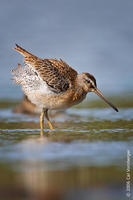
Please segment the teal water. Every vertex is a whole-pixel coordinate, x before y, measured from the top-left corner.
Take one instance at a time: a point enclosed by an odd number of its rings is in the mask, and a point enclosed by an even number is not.
[[[1,46],[0,57],[0,152],[0,200],[88,200],[118,200],[133,199],[133,177],[132,163],[133,159],[133,99],[132,95],[133,81],[133,61],[132,57],[133,47],[132,43],[133,39],[133,1],[119,0],[96,0],[92,1],[88,0],[80,1],[74,0],[40,1],[12,1],[7,0],[1,1],[0,8],[0,42]],[[119,108],[119,113],[116,113],[105,105],[99,98],[91,100],[92,93],[88,95],[89,99],[77,106],[55,116],[51,117],[52,122],[55,130],[51,133],[46,123],[46,131],[43,137],[40,136],[39,127],[39,116],[35,116],[20,114],[16,114],[12,112],[13,108],[23,96],[22,92],[19,86],[15,85],[11,79],[11,70],[17,66],[17,63],[23,63],[23,57],[14,51],[15,42],[29,51],[38,56],[44,58],[53,58],[62,59],[79,72],[88,72],[92,74],[96,77],[98,88],[106,95],[112,95],[108,98]],[[127,179],[127,159],[130,167],[129,173]],[[129,185],[131,193],[127,193],[129,189]],[[128,153],[131,153],[130,159]]]
[[[10,194],[13,193],[14,197],[13,199],[41,199],[45,196],[49,199],[85,199],[89,197],[92,199],[126,199],[126,181],[127,153],[129,150],[132,155],[133,149],[133,109],[131,101],[129,102],[129,106],[125,106],[121,100],[116,97],[119,110],[118,114],[103,104],[98,107],[100,100],[94,101],[86,101],[80,105],[72,108],[63,113],[53,116],[51,120],[55,128],[53,132],[49,130],[47,124],[44,136],[40,136],[39,123],[39,116],[12,113],[12,109],[18,103],[14,101],[1,101],[0,106],[0,164],[1,176],[0,185],[3,197],[3,199],[11,199]],[[132,159],[131,162],[131,169],[130,173],[132,174]]]

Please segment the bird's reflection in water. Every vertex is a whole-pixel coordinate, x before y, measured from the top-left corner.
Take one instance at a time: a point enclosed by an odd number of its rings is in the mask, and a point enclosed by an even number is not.
[[[52,155],[56,152],[56,146],[54,146],[54,142],[51,142],[47,136],[35,136],[23,141],[21,144],[20,149],[23,153],[23,160],[19,163],[17,181],[20,186],[24,189],[26,197],[30,200],[62,200],[62,199],[66,200],[70,200],[79,199],[79,197],[85,197],[80,199],[86,199],[90,197],[88,196],[95,197],[96,200],[100,194],[103,200],[105,196],[111,197],[107,199],[111,199],[114,192],[117,192],[119,197],[120,193],[118,192],[119,184],[119,179],[123,172],[123,171],[115,167],[86,167],[76,166],[67,168],[63,164],[64,160],[62,159],[62,168],[57,168],[56,162],[61,162],[57,159],[53,159]],[[48,148],[51,151],[48,154]],[[115,188],[113,187],[115,182]]]
[[[49,139],[48,137],[50,133],[47,132],[47,135],[43,135],[38,137],[39,138],[31,138],[23,142],[22,146],[23,150],[21,150],[27,154],[27,158],[23,161],[21,170],[19,178],[19,181],[24,187],[27,192],[28,199],[31,200],[45,200],[43,199],[49,200],[58,199],[56,200],[61,200],[64,192],[63,188],[61,189],[58,184],[57,177],[55,177],[54,173],[49,171],[44,170],[45,168],[45,159],[43,159],[43,154],[45,150],[43,147],[49,143]],[[41,154],[41,155],[38,159],[38,155]]]

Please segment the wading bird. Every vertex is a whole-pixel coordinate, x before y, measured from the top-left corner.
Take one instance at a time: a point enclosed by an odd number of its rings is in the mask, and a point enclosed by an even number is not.
[[[85,73],[79,74],[71,67],[67,63],[62,60],[52,59],[42,59],[32,54],[16,44],[16,48],[13,48],[24,56],[24,66],[21,66],[19,63],[17,68],[12,70],[13,78],[17,84],[21,84],[24,92],[28,97],[30,101],[42,110],[40,117],[40,126],[41,134],[43,134],[44,128],[44,116],[46,117],[50,129],[54,129],[49,119],[48,114],[48,110],[54,110],[65,109],[77,104],[78,104],[84,100],[88,92],[94,92],[113,108],[114,110],[118,112],[118,109],[110,102],[104,97],[102,93],[98,90],[95,77],[89,73]]]

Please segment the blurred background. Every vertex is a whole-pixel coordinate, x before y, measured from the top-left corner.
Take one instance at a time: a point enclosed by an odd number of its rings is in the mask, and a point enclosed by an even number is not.
[[[0,0],[0,111],[0,200],[54,200],[97,200],[114,200],[119,199],[124,200],[132,196],[132,177],[130,180],[130,192],[127,186],[127,159],[130,159],[130,176],[133,176],[132,160],[133,148],[133,99],[132,95],[133,89],[133,0],[40,0],[36,1],[30,0],[23,1],[15,0]],[[12,49],[15,47],[15,42],[37,56],[43,58],[53,58],[62,59],[79,72],[87,72],[91,73],[96,77],[98,87],[119,109],[119,113],[116,113],[94,94],[89,94],[88,99],[81,104],[68,110],[64,113],[54,114],[51,119],[55,130],[51,133],[47,128],[45,137],[40,137],[39,120],[39,116],[13,113],[13,108],[20,102],[23,97],[23,93],[19,86],[14,84],[11,78],[11,70],[17,67],[17,63],[23,63],[23,57]],[[33,111],[34,107],[23,103],[23,106],[26,105]],[[131,153],[130,158],[127,152]]]
[[[133,71],[133,60],[132,56],[133,48],[133,11],[133,3],[131,0],[125,1],[127,0],[85,0],[81,1],[77,0],[48,0],[31,1],[33,0],[22,1],[12,0],[11,4],[9,0],[0,0],[0,23],[1,27],[0,34],[0,42],[1,46],[0,57],[0,64],[2,72],[0,75],[0,97],[20,98],[22,94],[21,90],[16,86],[12,84],[10,72],[12,68],[16,67],[18,62],[23,63],[22,56],[12,50],[16,43],[40,57],[45,58],[62,58],[70,65],[80,72],[91,72],[97,79],[98,86],[104,91],[109,94],[115,94],[128,92],[132,91],[133,85],[132,77]]]

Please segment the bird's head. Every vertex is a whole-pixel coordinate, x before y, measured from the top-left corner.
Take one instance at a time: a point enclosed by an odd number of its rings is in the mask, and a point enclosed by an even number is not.
[[[92,74],[88,73],[83,73],[81,74],[81,78],[80,80],[83,88],[87,93],[89,92],[93,92],[95,93],[100,97],[109,105],[117,112],[118,112],[118,109],[109,101],[108,101],[97,87],[96,80],[94,76]]]

